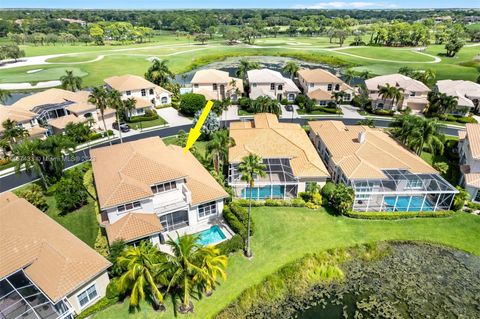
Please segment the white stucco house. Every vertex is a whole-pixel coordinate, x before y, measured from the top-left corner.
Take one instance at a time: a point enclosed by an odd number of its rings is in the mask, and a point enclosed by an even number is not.
[[[465,187],[466,191],[470,194],[471,200],[477,203],[480,203],[480,124],[466,124],[466,131],[459,131],[459,143],[458,147],[460,159],[460,170],[462,173],[462,183]]]
[[[236,101],[244,93],[243,82],[241,79],[232,77],[229,76],[228,72],[212,69],[198,70],[191,80],[192,92],[195,93],[204,95],[207,100],[223,100],[227,98],[231,99],[232,101]]]
[[[477,110],[480,106],[480,84],[471,81],[459,80],[441,80],[436,82],[435,90],[441,93],[456,97],[458,105],[456,110],[453,111],[452,114],[465,115],[469,113]]]
[[[279,101],[285,99],[289,102],[293,102],[300,91],[291,79],[285,77],[279,72],[267,69],[258,69],[254,70],[247,71],[250,98],[255,99],[261,96],[266,96]]]
[[[325,70],[317,68],[318,69],[303,69],[298,72],[298,80],[304,94],[321,106],[325,106],[330,102],[334,101],[334,92],[345,92],[342,101],[347,103],[351,101],[355,93],[354,89],[339,78],[331,73]]]

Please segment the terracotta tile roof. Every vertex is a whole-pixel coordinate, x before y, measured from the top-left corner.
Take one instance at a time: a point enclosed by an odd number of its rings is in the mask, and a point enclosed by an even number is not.
[[[471,151],[471,156],[476,159],[480,159],[480,124],[475,124],[469,123],[467,124],[466,125],[466,138],[468,139],[470,151]]]
[[[162,93],[166,93],[170,95],[174,94],[173,93],[164,88],[160,86],[156,85],[154,89],[157,95],[160,95]]]
[[[45,128],[37,126],[36,126],[29,129],[28,128],[28,132],[31,138],[32,137],[36,137],[40,135],[40,136],[45,134],[48,130]]]
[[[157,215],[153,213],[148,213],[137,212],[133,213],[129,213],[124,216],[113,224],[106,224],[106,230],[109,242],[111,244],[116,240],[122,239],[126,242],[130,242],[142,238],[159,233],[163,228]]]
[[[464,140],[466,136],[467,132],[462,130],[458,130],[457,132],[459,139],[460,140]]]
[[[48,216],[23,199],[9,192],[0,194],[0,248],[2,252],[2,258],[0,258],[0,278],[23,268],[28,277],[55,303],[107,269],[111,264],[104,258]]]
[[[468,173],[464,175],[466,185],[477,188],[480,188],[480,173]]]
[[[311,99],[319,101],[320,100],[326,100],[328,101],[333,100],[332,95],[333,94],[320,88],[313,91],[307,93],[307,96]]]
[[[59,104],[64,103],[68,101],[73,102],[87,102],[89,93],[88,91],[83,91],[73,92],[61,89],[52,88],[25,97],[19,100],[10,107],[19,108],[25,110],[32,111],[35,107],[44,105],[53,104]]]
[[[300,70],[297,72],[298,76],[303,78],[307,83],[336,83],[340,84],[344,82],[339,78],[331,73],[325,70],[318,68],[316,69],[304,69]]]
[[[224,83],[228,83],[231,81],[231,77],[230,77],[228,72],[223,71],[214,69],[207,69],[203,70],[200,70],[196,72],[191,81],[192,84],[197,84]]]
[[[474,107],[473,99],[480,99],[480,84],[471,81],[459,80],[441,80],[436,82],[436,86],[439,92],[444,93],[450,96],[456,96],[458,99],[458,105],[472,107]]]
[[[56,118],[48,121],[48,125],[60,130],[65,129],[66,125],[70,123],[80,123],[85,122],[89,119],[85,118],[83,118],[83,119],[72,114],[70,114],[65,116]]]
[[[249,83],[284,83],[286,78],[283,77],[280,72],[264,68],[265,69],[259,69],[251,70],[247,71],[247,75]]]
[[[127,74],[128,75],[117,76],[113,76],[103,80],[105,83],[114,89],[120,92],[145,89],[154,88],[158,86],[153,83],[139,76]]]
[[[138,109],[149,107],[152,107],[153,105],[153,103],[147,99],[143,98],[135,97],[132,98],[136,100],[135,108]]]
[[[37,114],[33,112],[26,110],[21,109],[12,107],[13,106],[8,106],[0,105],[0,126],[5,120],[9,119],[13,121],[20,122],[27,122],[35,118]],[[0,127],[0,131],[4,128]]]
[[[101,209],[153,196],[151,185],[175,179],[186,178],[186,184],[192,195],[192,204],[197,204],[227,197],[227,194],[224,190],[189,151],[185,156],[182,148],[174,145],[166,146],[158,136],[135,141],[91,150],[92,164]]]
[[[217,98],[218,96],[216,91],[204,89],[194,89],[193,91],[194,93],[203,95],[207,100],[217,100]]]
[[[385,176],[382,171],[386,169],[406,169],[413,173],[438,173],[418,156],[405,148],[387,134],[381,130],[358,125],[346,126],[340,121],[317,121],[315,122],[309,122],[312,131],[319,136],[327,148],[331,155],[331,160],[338,166],[340,166],[346,177],[352,179],[375,178],[384,178]],[[362,144],[357,140],[360,132],[365,133],[365,140]]]
[[[296,177],[328,177],[329,175],[317,152],[305,132],[300,125],[289,123],[280,123],[275,115],[264,113],[254,115],[254,122],[232,122],[230,125],[230,135],[235,141],[236,145],[229,149],[229,159],[230,163],[236,163],[240,162],[242,158],[250,153],[256,154],[264,158],[290,158],[290,164]]]
[[[392,86],[397,86],[404,89],[406,93],[411,92],[429,92],[430,90],[426,85],[419,81],[398,73],[396,74],[392,74],[374,77],[366,80],[365,79],[365,83],[368,89],[374,91],[378,90],[380,86],[384,86],[388,83]]]
[[[96,110],[96,106],[93,104],[82,102],[78,102],[80,103],[75,103],[70,105],[66,107],[67,110],[78,115],[79,114],[87,112],[91,112]]]

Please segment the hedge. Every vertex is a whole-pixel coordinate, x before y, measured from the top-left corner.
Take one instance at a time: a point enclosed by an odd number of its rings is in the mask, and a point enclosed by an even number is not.
[[[234,202],[229,205],[230,210],[245,227],[246,228],[248,224],[248,209]],[[250,219],[250,235],[252,236],[254,233],[255,227],[254,223],[252,219]]]
[[[247,234],[246,226],[238,219],[236,215],[232,213],[232,212],[230,208],[231,207],[225,206],[222,213],[223,217],[229,226],[235,233],[239,234],[242,238],[246,238],[246,232]]]
[[[448,217],[452,216],[456,213],[453,211],[440,211],[434,212],[430,211],[416,212],[357,212],[351,211],[343,214],[346,216],[352,218],[362,219],[379,220],[394,220],[398,219],[421,218],[425,218]]]
[[[228,255],[239,250],[242,250],[244,247],[244,239],[239,235],[237,234],[233,236],[233,237],[218,244],[216,247],[220,249],[221,253],[225,255]]]
[[[305,207],[305,203],[306,204],[304,200],[300,198],[295,198],[286,200],[280,199],[269,199],[262,201],[263,200],[258,200],[252,201],[252,207],[270,206],[273,207]],[[244,207],[248,207],[249,205],[249,201],[245,199],[237,199],[233,202],[239,205]]]
[[[155,112],[153,113],[152,111],[151,115],[138,116],[134,116],[129,119],[128,122],[129,123],[136,123],[146,121],[150,121],[155,120],[159,118],[159,115]]]
[[[88,317],[95,313],[96,313],[105,309],[113,305],[118,302],[118,298],[110,299],[104,297],[99,300],[93,305],[89,307],[82,311],[79,315],[74,318],[79,319],[83,319]]]
[[[102,132],[94,133],[90,134],[89,139],[90,141],[98,139],[105,137],[106,137],[107,133],[109,136],[113,136],[113,132],[112,130],[108,130],[106,135],[104,132]]]

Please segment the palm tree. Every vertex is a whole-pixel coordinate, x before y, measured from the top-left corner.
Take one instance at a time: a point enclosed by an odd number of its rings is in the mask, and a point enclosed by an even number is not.
[[[133,98],[129,98],[123,101],[122,100],[123,105],[123,109],[130,115],[132,110],[134,110],[136,105],[136,100]]]
[[[261,96],[256,99],[256,100],[252,102],[252,110],[256,113],[270,113],[275,114],[279,116],[281,112],[281,110],[277,101],[270,98],[266,96]]]
[[[223,166],[227,160],[228,154],[228,148],[235,146],[235,141],[229,135],[227,130],[221,130],[214,133],[212,137],[212,140],[208,142],[207,146],[207,150],[212,156],[214,168],[217,173],[220,173]]]
[[[399,103],[403,100],[403,92],[404,92],[403,88],[398,88],[387,83],[385,86],[381,86],[379,89],[379,95],[385,102],[387,99],[391,99],[392,103],[392,105],[395,105]]]
[[[159,290],[155,278],[162,257],[157,248],[152,245],[150,241],[143,241],[136,247],[131,246],[127,249],[118,257],[116,262],[121,268],[126,270],[119,279],[118,283],[118,287],[121,292],[130,292],[130,311],[139,310],[139,304],[141,300],[150,299],[155,307],[158,308],[162,305],[163,300],[163,296]]]
[[[331,97],[335,100],[335,102],[337,105],[340,104],[343,99],[343,98],[346,94],[345,92],[341,91],[336,91],[338,92],[333,92]]]
[[[60,77],[61,85],[62,89],[68,90],[74,92],[81,89],[82,80],[81,77],[77,76],[74,75],[72,70],[65,70],[66,74]]]
[[[345,82],[348,82],[346,83],[351,84],[351,82],[354,78],[355,76],[355,72],[351,69],[347,69],[344,74]]]
[[[286,63],[282,70],[287,74],[291,75],[290,76],[290,79],[293,79],[295,75],[296,75],[300,68],[298,64],[299,63],[297,63],[293,61],[290,61]]]
[[[11,93],[9,91],[0,89],[0,103],[6,103],[7,99],[9,99],[11,97]]]
[[[166,292],[172,294],[172,298],[179,297],[181,301],[180,312],[185,313],[192,311],[194,307],[189,298],[196,293],[201,293],[200,289],[212,289],[218,273],[222,277],[226,264],[226,256],[220,255],[219,249],[207,249],[198,243],[199,235],[186,235],[174,240],[170,237],[166,244],[171,247],[172,254],[163,253],[164,259],[159,268],[158,278],[161,283],[167,287]]]
[[[104,115],[105,111],[108,107],[106,99],[107,94],[105,89],[101,86],[97,87],[94,87],[92,91],[89,96],[88,101],[91,103],[96,105],[96,107],[100,112],[102,119],[102,120],[109,144],[112,145],[106,124]]]
[[[259,156],[251,153],[244,157],[238,166],[238,170],[241,175],[241,180],[246,182],[250,189],[248,216],[247,234],[245,254],[247,257],[251,257],[252,253],[250,247],[250,233],[251,221],[250,223],[251,215],[251,206],[253,189],[254,185],[254,181],[256,177],[262,177],[266,176],[265,170],[267,166],[262,162],[262,158]]]
[[[124,112],[123,103],[121,99],[121,93],[114,89],[107,89],[106,92],[106,105],[110,108],[115,110],[116,112],[116,120],[118,124],[118,128],[120,143],[123,143],[122,134],[120,127],[120,112]]]
[[[363,79],[364,80],[369,79],[370,77],[370,72],[367,70],[364,71],[359,74],[359,77]]]
[[[18,140],[23,139],[28,137],[29,135],[28,131],[22,127],[18,126],[16,122],[9,119],[6,119],[2,124],[3,130],[2,139],[3,139],[7,140],[8,144],[8,146],[11,150],[13,146]]]
[[[167,61],[163,60],[155,59],[152,64],[144,75],[145,79],[146,79],[155,84],[161,86],[165,86],[176,76],[170,70],[167,65]]]
[[[48,185],[45,177],[44,170],[41,159],[47,155],[45,151],[41,147],[41,140],[37,139],[33,139],[31,140],[26,140],[22,143],[15,145],[12,151],[13,155],[15,159],[15,170],[16,174],[20,173],[24,166],[26,171],[29,175],[33,172],[39,175],[45,189],[47,189]]]
[[[436,119],[421,119],[420,123],[413,128],[412,133],[407,143],[409,147],[410,147],[419,155],[426,149],[433,154],[443,154],[444,148],[444,136],[439,131],[438,123]]]
[[[428,84],[434,82],[436,78],[436,74],[435,70],[431,69],[427,69],[423,72],[422,72],[419,80],[425,84]]]
[[[244,84],[246,84],[247,74],[248,71],[251,70],[260,68],[260,64],[258,62],[254,62],[246,60],[247,59],[243,59],[241,60],[236,72],[236,76],[240,78],[244,81]]]
[[[58,179],[62,177],[65,166],[65,157],[72,155],[73,151],[77,144],[64,135],[57,134],[49,137],[45,140],[41,142],[40,146],[47,156],[45,158],[42,162],[42,165],[47,175],[56,179]]]

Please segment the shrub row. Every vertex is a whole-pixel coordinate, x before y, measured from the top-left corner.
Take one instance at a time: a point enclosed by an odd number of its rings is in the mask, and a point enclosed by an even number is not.
[[[93,305],[89,307],[82,311],[79,315],[74,318],[77,319],[83,319],[89,317],[95,313],[96,313],[105,309],[113,305],[118,302],[117,298],[110,299],[106,297],[103,297]]]
[[[359,212],[350,211],[343,214],[348,217],[360,219],[381,220],[394,220],[398,219],[419,218],[423,218],[430,217],[428,218],[443,217],[449,217],[456,213],[452,211],[422,212]]]
[[[262,201],[263,200],[252,201],[252,207],[268,206],[275,207],[305,207],[305,203],[306,204],[304,200],[300,198],[295,198],[293,199],[288,200],[278,199],[269,199]],[[249,203],[249,201],[245,199],[237,199],[233,202],[239,205],[244,207],[248,207]]]
[[[106,136],[107,135],[103,133],[105,132],[97,132],[99,133],[94,133],[90,134],[89,139],[90,141],[102,138]],[[108,130],[107,132],[108,136],[113,136],[113,132],[112,130]]]
[[[446,114],[438,115],[434,114],[432,115],[425,115],[428,117],[436,117],[441,120],[452,122],[463,123],[463,124],[468,123],[477,123],[477,121],[474,117],[470,116],[465,117],[458,115]]]
[[[342,114],[342,113],[341,109],[334,107],[319,107],[314,109],[319,110],[327,113],[336,114]]]
[[[242,238],[246,238],[246,235],[247,231],[245,226],[237,217],[232,211],[229,206],[225,206],[222,213],[223,217],[229,226],[235,233],[239,234]]]
[[[136,123],[144,121],[150,121],[155,120],[159,118],[159,116],[156,112],[152,112],[151,115],[138,116],[134,116],[129,119],[128,122],[131,123]]]
[[[228,255],[239,250],[242,250],[244,246],[244,239],[238,234],[236,234],[231,238],[218,244],[216,247],[220,249],[221,253],[225,255]]]
[[[231,203],[229,206],[231,211],[244,226],[246,228],[248,224],[248,209],[236,203]],[[254,233],[255,226],[253,221],[251,218],[250,223],[250,235],[251,237]]]
[[[394,111],[393,110],[389,110],[377,109],[372,112],[373,114],[377,115],[386,116],[384,115],[392,116],[394,115]]]

